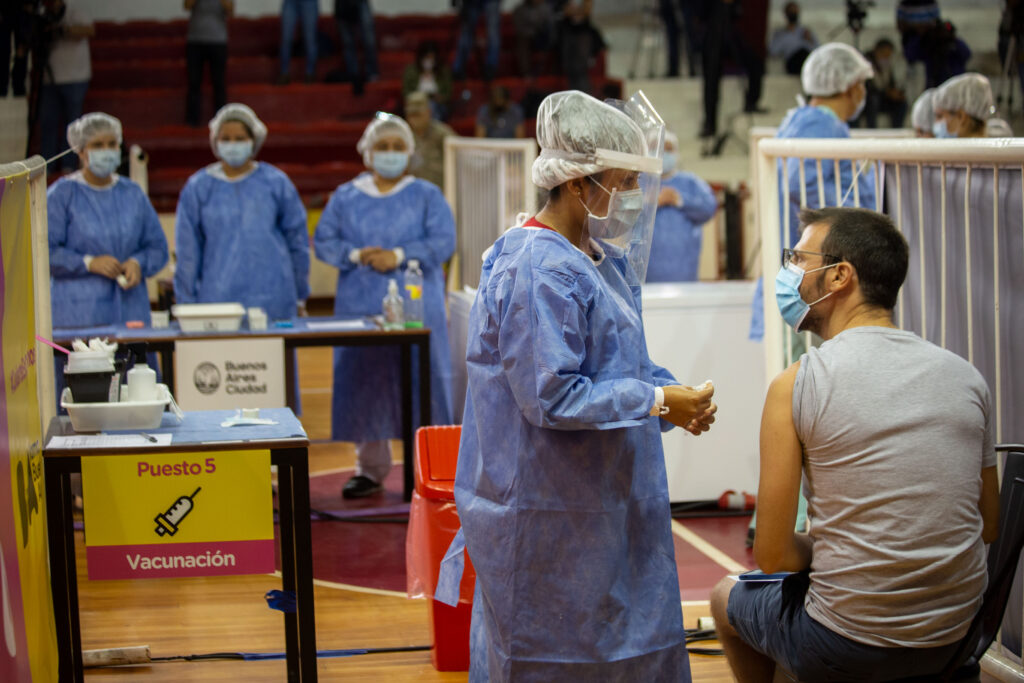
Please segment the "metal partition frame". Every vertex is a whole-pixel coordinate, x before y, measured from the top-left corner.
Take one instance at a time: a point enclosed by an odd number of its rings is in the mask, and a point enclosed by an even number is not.
[[[496,139],[450,136],[445,139],[445,179],[446,197],[454,213],[458,244],[449,275],[449,291],[458,290],[464,285],[476,286],[479,282],[481,255],[507,228],[511,227],[517,214],[524,212],[532,215],[537,209],[537,189],[532,182],[532,166],[537,154],[536,142],[532,139]]]

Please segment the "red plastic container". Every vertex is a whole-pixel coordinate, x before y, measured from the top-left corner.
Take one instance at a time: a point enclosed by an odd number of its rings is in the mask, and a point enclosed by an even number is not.
[[[426,597],[430,602],[429,614],[432,643],[432,663],[438,671],[467,671],[469,667],[469,637],[475,572],[467,554],[460,590],[460,601],[454,608],[434,600],[433,596],[437,586],[440,564],[460,525],[454,502],[454,483],[461,430],[461,426],[428,426],[417,430],[415,459],[416,471],[407,542],[407,568],[409,597]]]

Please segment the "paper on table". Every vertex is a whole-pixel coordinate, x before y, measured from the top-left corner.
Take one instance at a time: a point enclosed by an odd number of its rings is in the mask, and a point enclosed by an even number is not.
[[[353,320],[338,320],[316,321],[310,321],[306,323],[306,327],[311,330],[359,330],[368,328],[366,321],[359,319]]]
[[[172,440],[172,434],[168,433],[151,434],[149,439],[141,434],[89,434],[65,436],[52,436],[46,448],[72,449],[81,448],[130,448],[168,446]]]

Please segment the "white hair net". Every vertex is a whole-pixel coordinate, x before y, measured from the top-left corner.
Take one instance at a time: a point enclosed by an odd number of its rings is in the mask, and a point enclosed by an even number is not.
[[[67,127],[66,133],[69,146],[79,153],[91,139],[100,134],[113,134],[120,145],[123,141],[121,123],[116,117],[100,112],[86,114],[71,122]]]
[[[404,119],[398,116],[383,112],[378,112],[365,129],[356,146],[357,151],[362,154],[363,162],[368,168],[371,164],[371,154],[374,144],[381,138],[387,136],[397,136],[404,140],[411,155],[415,150],[415,143],[412,130]]]
[[[986,123],[986,133],[987,137],[1015,137],[1012,129],[1007,121],[997,117],[989,119]]]
[[[938,88],[933,104],[935,109],[954,113],[962,111],[975,118],[984,121],[992,117],[995,112],[993,104],[993,94],[989,81],[985,76],[975,73],[966,73],[949,79]]]
[[[664,146],[667,148],[670,144],[678,153],[679,149],[679,141],[678,136],[674,133],[670,131],[666,130],[665,135]]]
[[[537,114],[537,141],[541,150],[532,167],[532,178],[535,185],[544,189],[550,189],[573,179],[592,175],[608,168],[598,164],[565,157],[568,155],[594,155],[598,148],[636,155],[645,155],[648,145],[640,126],[616,108],[582,92],[573,90],[554,93],[545,98],[539,106]]]
[[[934,112],[934,97],[936,92],[936,88],[929,88],[922,92],[913,105],[911,118],[913,127],[926,132],[931,133],[933,124],[935,119]]]
[[[267,127],[257,116],[253,110],[245,104],[237,103],[228,103],[222,107],[209,122],[209,138],[212,150],[216,155],[216,139],[222,126],[229,121],[237,121],[243,123],[251,132],[253,136],[253,156],[257,153],[262,146],[267,136]]]
[[[842,93],[858,82],[872,78],[873,70],[869,61],[850,45],[835,42],[822,45],[811,52],[804,62],[801,72],[801,82],[804,93],[810,96],[832,96]]]

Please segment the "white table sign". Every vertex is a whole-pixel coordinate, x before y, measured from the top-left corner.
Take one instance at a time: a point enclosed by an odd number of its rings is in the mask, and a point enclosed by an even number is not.
[[[175,397],[182,410],[207,410],[245,408],[277,408],[285,406],[284,339],[277,338],[179,341],[175,345]]]

